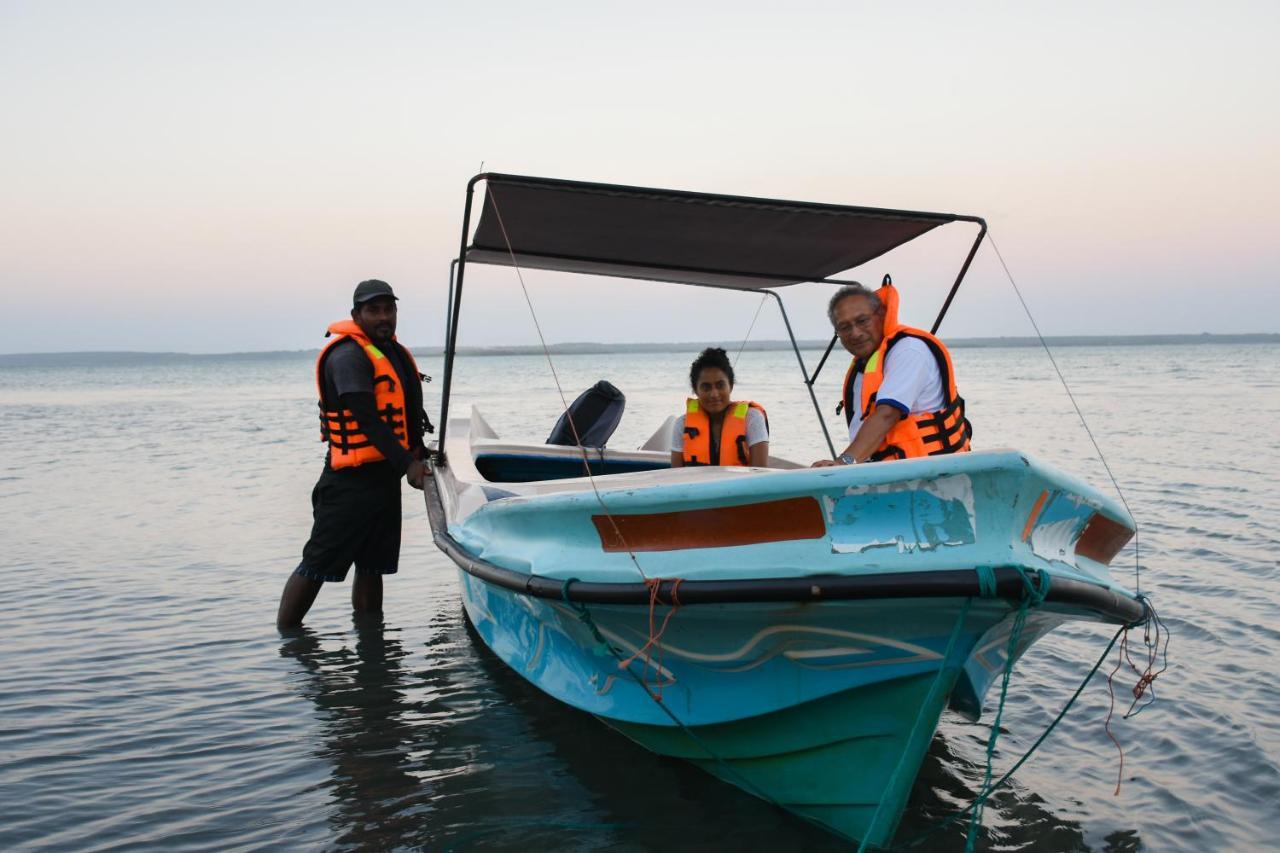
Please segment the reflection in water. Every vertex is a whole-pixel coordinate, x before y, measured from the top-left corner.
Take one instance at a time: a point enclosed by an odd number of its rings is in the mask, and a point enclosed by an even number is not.
[[[636,850],[688,851],[714,849],[822,851],[847,850],[848,844],[783,811],[714,778],[683,760],[660,757],[637,745],[588,714],[573,709],[539,691],[498,659],[483,643],[468,621],[466,625],[479,675],[492,686],[496,702],[526,721],[532,741],[552,754],[541,757],[544,762],[554,757],[583,792],[578,804],[551,790],[540,801],[557,810],[562,831],[550,826],[531,836],[528,825],[506,833],[505,843],[514,847],[523,839],[530,849],[564,849],[568,840],[584,849],[597,849],[608,844]],[[607,833],[568,832],[571,821],[584,819],[588,803],[592,812],[613,830]],[[493,845],[498,827],[492,827],[482,846]]]
[[[836,850],[846,847],[826,833],[712,778],[687,763],[655,756],[590,717],[547,697],[496,659],[459,615],[436,614],[426,647],[411,654],[380,620],[356,621],[352,635],[322,636],[304,627],[284,640],[280,654],[297,662],[306,676],[299,689],[320,712],[319,756],[333,767],[327,787],[334,802],[329,822],[337,846],[449,849],[591,850],[600,848],[686,850],[723,846],[745,849]],[[727,827],[726,814],[737,818]]]
[[[358,616],[354,618],[354,652],[346,646],[326,651],[318,635],[303,627],[282,645],[281,654],[297,661],[310,677],[300,691],[317,706],[321,719],[321,742],[317,755],[333,763],[331,793],[336,807],[329,819],[338,843],[362,847],[378,845],[379,840],[408,836],[410,815],[396,806],[422,790],[419,781],[411,771],[411,752],[416,733],[408,721],[409,712],[402,659],[406,655],[399,640],[387,634],[380,616]]]
[[[948,851],[964,850],[970,816],[956,817],[973,799],[983,782],[986,765],[972,760],[953,747],[947,735],[940,732],[935,735],[921,768],[895,839],[896,844],[907,845],[924,837],[916,849]],[[1077,822],[1063,819],[1049,811],[1040,796],[1019,786],[1015,776],[1011,786],[1007,784],[993,793],[983,813],[983,824],[979,832],[979,848],[1057,853],[1061,851],[1084,851],[1090,849]],[[981,735],[975,744],[980,754],[986,749],[984,743],[989,728],[979,725]],[[942,826],[950,818],[952,823]]]
[[[623,828],[594,809],[591,796],[527,726],[523,708],[493,691],[457,616],[436,613],[425,649],[411,653],[380,619],[357,619],[351,636],[323,637],[304,627],[285,639],[280,654],[297,661],[306,676],[300,691],[317,707],[321,726],[318,755],[332,765],[331,781],[326,784],[334,803],[330,823],[337,846],[356,848],[400,847],[442,849],[521,847],[593,848],[620,840],[609,833]]]
[[[327,789],[334,803],[328,819],[337,846],[355,848],[403,847],[441,849],[636,849],[693,850],[710,848],[813,850],[844,850],[848,844],[683,762],[654,755],[589,716],[548,697],[495,658],[462,615],[441,609],[432,617],[425,648],[412,651],[377,617],[355,617],[351,635],[322,636],[305,627],[285,638],[280,654],[297,662],[306,675],[300,692],[316,706],[321,727],[317,755],[333,766]],[[918,838],[968,803],[981,780],[983,767],[951,748],[941,733],[934,740],[897,837],[899,843]],[[1052,814],[1035,794],[1007,787],[996,794],[985,813],[981,844],[1028,851],[1087,850],[1080,826]],[[962,850],[968,821],[960,820],[929,836],[920,849]],[[1120,832],[1107,840],[1107,850],[1126,851],[1140,846],[1134,837]]]

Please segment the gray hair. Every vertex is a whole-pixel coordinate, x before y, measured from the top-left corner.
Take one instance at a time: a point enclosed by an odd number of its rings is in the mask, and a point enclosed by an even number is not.
[[[866,298],[873,312],[878,314],[883,308],[883,302],[877,294],[860,283],[855,282],[848,285],[842,286],[830,299],[828,307],[828,317],[831,324],[835,326],[834,312],[837,305],[846,298],[854,296],[860,296]]]

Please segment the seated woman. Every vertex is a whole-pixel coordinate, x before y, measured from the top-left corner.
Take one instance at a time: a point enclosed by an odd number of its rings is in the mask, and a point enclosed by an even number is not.
[[[674,422],[671,445],[671,466],[676,467],[700,465],[733,465],[766,467],[768,463],[769,434],[767,416],[762,406],[750,401],[731,401],[731,392],[734,385],[734,372],[725,351],[719,348],[706,348],[691,365],[690,380],[695,397],[687,400],[685,415]]]

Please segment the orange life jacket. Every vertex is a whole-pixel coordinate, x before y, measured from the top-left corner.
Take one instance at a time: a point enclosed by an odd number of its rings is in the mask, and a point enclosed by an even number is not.
[[[847,424],[852,422],[853,408],[852,392],[855,379],[860,369],[863,377],[860,398],[856,403],[864,421],[874,409],[877,393],[884,379],[883,367],[889,351],[897,342],[912,336],[927,344],[937,363],[941,375],[944,399],[942,408],[934,412],[908,414],[896,423],[870,458],[873,461],[919,457],[969,451],[972,427],[965,415],[964,401],[958,392],[951,357],[945,345],[930,332],[898,324],[899,295],[887,275],[884,282],[877,292],[885,310],[884,337],[878,350],[860,367],[855,356],[844,378],[842,405]]]
[[[331,468],[338,469],[384,460],[384,456],[360,430],[358,422],[349,410],[337,408],[338,401],[326,401],[323,373],[325,359],[337,344],[349,338],[357,342],[372,365],[375,406],[378,415],[391,429],[405,450],[410,448],[406,417],[405,393],[394,366],[383,352],[374,345],[354,321],[345,320],[330,324],[326,334],[334,336],[321,351],[316,364],[316,375],[319,397],[321,440],[329,443],[329,463]],[[414,375],[418,374],[417,365],[408,349],[393,341],[393,346],[398,346]]]
[[[739,466],[749,465],[750,457],[747,442],[746,420],[749,409],[755,408],[765,417],[767,426],[767,415],[763,407],[753,401],[731,402],[724,413],[719,440],[718,459],[712,462],[710,418],[701,408],[696,398],[687,399],[683,438],[683,459],[686,466],[706,465]]]

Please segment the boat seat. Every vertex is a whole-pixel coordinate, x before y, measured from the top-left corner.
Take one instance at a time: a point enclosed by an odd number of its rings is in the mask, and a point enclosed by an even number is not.
[[[579,395],[557,421],[545,443],[551,445],[574,446],[579,443],[575,439],[574,426],[584,447],[602,448],[618,426],[625,407],[625,397],[621,391],[605,380],[601,380]]]

